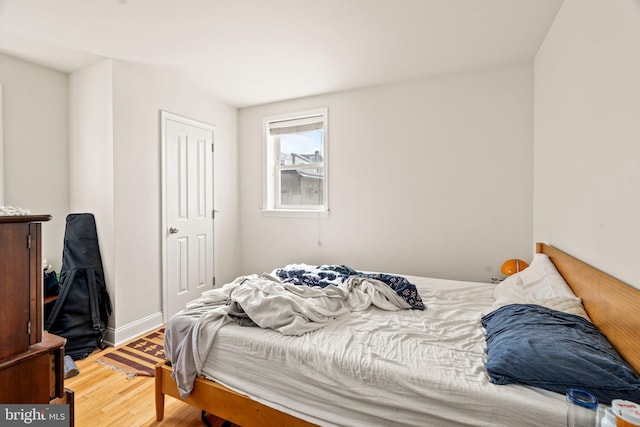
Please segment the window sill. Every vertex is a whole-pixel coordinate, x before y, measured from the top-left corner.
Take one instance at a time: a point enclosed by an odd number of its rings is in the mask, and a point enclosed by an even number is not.
[[[276,217],[299,218],[324,218],[328,217],[329,213],[329,209],[321,210],[306,210],[284,209],[264,209],[261,211],[263,216],[268,217]]]

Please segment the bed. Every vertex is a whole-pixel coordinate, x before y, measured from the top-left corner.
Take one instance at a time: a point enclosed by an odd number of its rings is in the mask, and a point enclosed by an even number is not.
[[[554,265],[554,274],[561,276],[570,288],[571,297],[558,294],[515,298],[507,280],[499,285],[405,276],[410,282],[415,283],[427,309],[386,311],[376,307],[342,316],[314,331],[300,336],[287,336],[273,330],[230,324],[215,329],[215,338],[207,357],[199,361],[199,375],[192,381],[183,379],[180,364],[165,362],[157,365],[155,375],[156,420],[163,420],[165,394],[179,399],[241,426],[376,425],[471,425],[475,426],[518,425],[565,426],[565,397],[556,391],[511,381],[509,374],[488,372],[493,352],[486,347],[496,312],[502,314],[513,307],[537,308],[541,300],[555,301],[550,309],[566,309],[568,318],[582,327],[592,322],[608,339],[624,362],[613,361],[625,365],[626,397],[638,395],[640,364],[640,316],[629,316],[640,308],[639,291],[549,245],[536,244],[536,253]],[[176,360],[176,345],[171,345],[169,360]],[[575,296],[582,298],[582,305],[575,306]],[[524,288],[548,290],[546,281],[544,286]],[[166,328],[171,331],[174,323],[172,318]],[[512,357],[511,347],[503,354]],[[185,393],[184,382],[192,387]]]

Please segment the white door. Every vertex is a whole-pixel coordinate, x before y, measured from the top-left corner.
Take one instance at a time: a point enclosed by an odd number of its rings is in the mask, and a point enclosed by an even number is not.
[[[213,146],[214,127],[210,125],[162,111],[161,113],[163,154],[163,222],[162,228],[163,248],[163,312],[165,322],[176,313],[185,307],[186,303],[199,297],[204,290],[211,289],[214,281],[213,264]]]

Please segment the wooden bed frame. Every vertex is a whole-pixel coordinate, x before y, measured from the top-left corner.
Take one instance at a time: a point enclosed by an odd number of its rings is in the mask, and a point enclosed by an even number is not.
[[[585,309],[598,329],[602,331],[627,363],[640,374],[640,314],[640,291],[575,258],[560,250],[544,243],[536,243],[536,252],[548,255],[558,270],[577,296],[582,298]],[[157,365],[155,369],[155,399],[157,420],[161,421],[164,416],[164,396],[168,395],[181,400],[207,412],[244,427],[259,426],[289,426],[293,427],[312,426],[312,424],[257,402],[248,397],[230,390],[213,381],[202,378],[196,379],[192,394],[186,399],[181,399],[175,380],[171,377],[172,369],[167,361]]]
[[[536,252],[548,255],[552,262],[576,295],[581,298],[585,309],[595,326],[606,335],[610,342],[622,357],[640,375],[640,313],[640,291],[581,261],[556,248],[543,243],[536,243]]]

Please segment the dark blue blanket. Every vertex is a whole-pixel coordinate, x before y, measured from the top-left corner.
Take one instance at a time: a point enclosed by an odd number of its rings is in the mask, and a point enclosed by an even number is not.
[[[330,285],[337,285],[343,282],[351,276],[356,276],[374,279],[381,281],[391,288],[413,308],[423,310],[424,304],[419,294],[415,285],[411,283],[404,277],[381,273],[376,273],[372,274],[359,272],[345,265],[321,265],[323,266],[300,268],[296,267],[288,268],[287,267],[276,270],[276,275],[286,283],[293,283],[297,285],[302,285],[324,287]]]
[[[487,356],[486,368],[492,382],[496,384],[524,384],[564,394],[568,388],[577,388],[589,391],[602,403],[609,404],[612,399],[625,399],[640,402],[640,378],[629,365],[624,362],[606,338],[593,324],[581,317],[530,304],[515,304],[500,308],[482,318],[482,324],[486,328]]]

